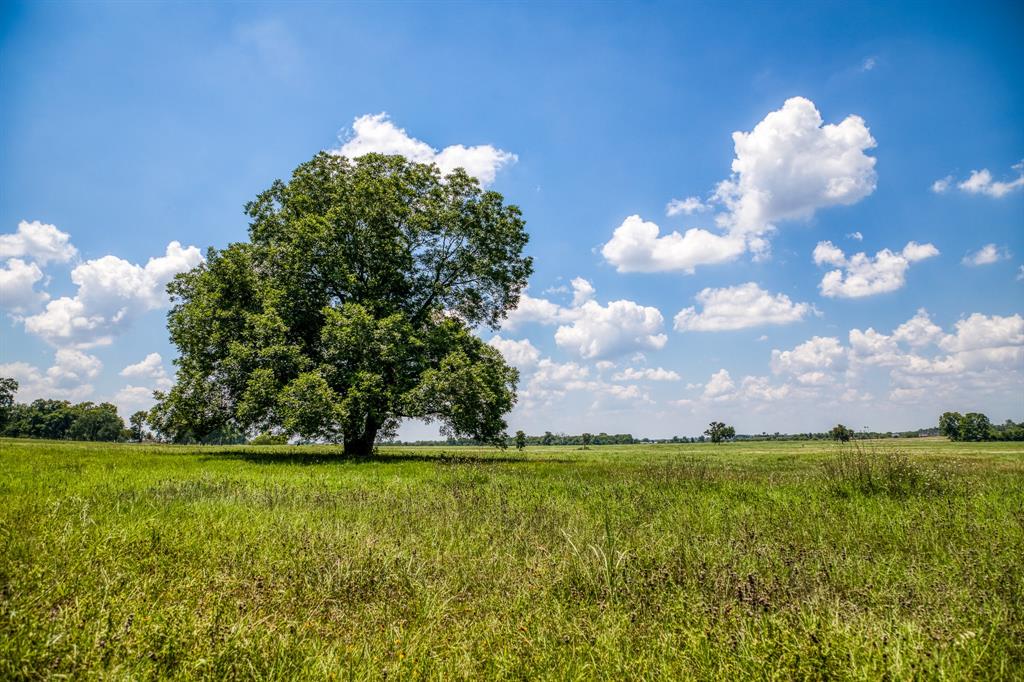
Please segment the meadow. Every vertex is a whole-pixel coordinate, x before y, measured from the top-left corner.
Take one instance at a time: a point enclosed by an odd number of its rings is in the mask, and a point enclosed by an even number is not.
[[[328,447],[199,447],[0,440],[0,678],[503,679],[1024,679],[1024,443],[951,443],[936,439],[867,442],[859,450],[823,442],[794,442],[529,448],[522,453],[481,448],[383,448],[369,459],[347,460]]]

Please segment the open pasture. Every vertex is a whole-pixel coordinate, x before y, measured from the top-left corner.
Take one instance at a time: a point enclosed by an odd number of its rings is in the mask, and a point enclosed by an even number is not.
[[[371,458],[346,460],[327,447],[199,447],[0,441],[0,678],[255,678],[822,679],[1021,679],[1024,671],[1024,444],[915,440],[870,442],[860,455],[824,442],[770,442],[507,450],[463,448],[383,448]]]

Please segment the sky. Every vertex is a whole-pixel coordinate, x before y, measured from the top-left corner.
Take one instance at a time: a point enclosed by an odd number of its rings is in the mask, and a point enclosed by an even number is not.
[[[0,362],[0,375],[18,378],[20,402],[42,397],[115,402],[124,416],[152,404],[151,392],[173,384],[175,349],[166,338],[167,281],[201,262],[207,249],[246,239],[245,203],[322,149],[353,156],[375,150],[465,169],[524,211],[535,270],[518,308],[499,331],[479,330],[521,373],[511,430],[626,433],[650,437],[699,434],[713,418],[733,424],[739,433],[824,431],[839,421],[860,431],[933,427],[942,411],[982,411],[995,421],[1024,419],[1024,7],[1018,3],[892,3],[362,4],[8,3],[0,9]],[[430,437],[437,427],[407,422],[402,438]]]

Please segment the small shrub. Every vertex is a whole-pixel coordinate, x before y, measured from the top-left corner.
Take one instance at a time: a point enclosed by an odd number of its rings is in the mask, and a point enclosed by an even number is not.
[[[824,463],[825,477],[832,492],[841,496],[860,495],[885,495],[898,498],[916,495],[941,494],[951,490],[951,483],[942,479],[936,471],[911,461],[905,452],[895,448],[866,447],[856,442],[853,446],[842,447],[838,454]]]

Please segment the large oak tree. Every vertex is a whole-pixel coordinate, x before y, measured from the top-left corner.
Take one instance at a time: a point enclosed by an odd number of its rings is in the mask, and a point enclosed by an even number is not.
[[[272,432],[343,443],[347,455],[367,455],[379,435],[392,432],[406,417],[440,421],[448,434],[504,444],[505,414],[513,407],[518,372],[504,362],[500,354],[473,334],[475,327],[497,328],[517,302],[532,270],[532,260],[522,254],[528,239],[520,211],[459,169],[443,177],[435,166],[411,162],[401,156],[367,155],[352,160],[322,152],[296,169],[288,182],[278,181],[245,207],[250,219],[249,241],[209,251],[206,262],[170,283],[169,336],[180,352],[176,385],[158,400],[150,418],[157,431],[175,440],[199,440],[223,431]]]

